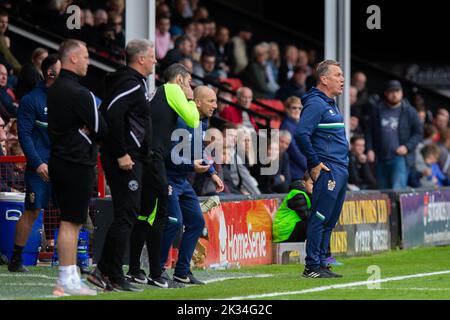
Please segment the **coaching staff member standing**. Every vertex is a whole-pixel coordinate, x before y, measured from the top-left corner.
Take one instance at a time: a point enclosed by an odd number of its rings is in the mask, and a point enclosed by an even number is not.
[[[142,249],[142,238],[146,236],[147,246],[149,253],[150,277],[148,284],[164,288],[173,287],[174,282],[167,278],[160,265],[161,254],[163,243],[163,233],[168,217],[169,186],[165,162],[170,153],[172,132],[176,127],[177,119],[180,117],[188,127],[196,128],[200,125],[199,112],[193,98],[193,92],[190,85],[191,75],[184,65],[177,63],[169,66],[164,73],[165,84],[158,88],[151,102],[152,140],[152,150],[150,167],[145,169],[143,181],[144,194],[148,193],[144,190],[150,190],[151,197],[143,197],[140,217],[148,216],[148,221],[138,221],[133,229],[130,246],[131,256],[135,256],[136,248]],[[151,228],[146,228],[150,222]]]
[[[76,265],[77,246],[79,230],[87,218],[89,202],[93,191],[98,150],[96,142],[106,136],[106,123],[98,112],[98,108],[94,94],[80,84],[80,79],[86,75],[89,63],[89,55],[85,44],[80,41],[70,39],[61,44],[59,52],[61,64],[61,70],[59,78],[49,90],[48,97],[48,127],[51,144],[51,148],[49,164],[49,173],[55,195],[61,214],[61,221],[57,243],[59,259],[59,277],[53,294],[60,296],[65,294],[88,295],[95,295],[96,291],[90,289],[80,281]]]
[[[141,291],[143,290],[132,285],[126,280],[122,269],[124,256],[130,237],[132,229],[141,208],[141,197],[151,197],[148,193],[142,193],[142,184],[143,170],[147,170],[150,159],[151,149],[152,125],[150,115],[150,98],[147,90],[146,79],[153,71],[156,62],[153,42],[143,39],[130,40],[126,47],[126,60],[127,66],[106,77],[107,95],[100,108],[109,127],[109,135],[101,149],[101,158],[106,177],[111,189],[114,211],[114,220],[108,232],[97,268],[92,275],[88,276],[88,280],[98,286],[105,288],[105,275],[109,279],[113,290],[126,291]]]
[[[48,163],[50,151],[50,142],[47,127],[47,94],[49,89],[54,83],[59,74],[61,68],[61,64],[57,55],[53,54],[43,60],[41,68],[45,78],[45,81],[40,82],[33,91],[27,94],[21,99],[17,113],[19,141],[26,157],[27,163],[25,175],[26,190],[25,205],[25,211],[17,223],[16,230],[13,256],[8,267],[9,272],[25,272],[29,271],[22,265],[22,251],[26,244],[35,221],[37,219],[42,208],[48,208],[51,191],[51,186],[49,180],[48,167]]]
[[[312,88],[308,93],[304,95],[302,100],[304,107],[296,132],[295,138],[302,152],[307,158],[308,168],[314,183],[312,206],[307,229],[306,264],[303,276],[309,278],[328,278],[341,276],[328,269],[325,261],[332,231],[339,218],[345,197],[348,177],[348,143],[345,132],[344,120],[335,102],[335,97],[342,94],[344,83],[343,73],[338,62],[331,60],[325,60],[318,65],[316,70],[317,86]]]

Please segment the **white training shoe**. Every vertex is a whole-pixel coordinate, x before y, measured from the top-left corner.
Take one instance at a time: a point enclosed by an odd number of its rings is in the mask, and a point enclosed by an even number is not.
[[[53,295],[58,297],[67,296],[77,295],[78,296],[95,296],[97,295],[97,291],[90,288],[85,284],[81,281],[77,284],[75,284],[71,282],[64,284],[60,284],[62,283],[58,280],[56,285],[53,291]]]

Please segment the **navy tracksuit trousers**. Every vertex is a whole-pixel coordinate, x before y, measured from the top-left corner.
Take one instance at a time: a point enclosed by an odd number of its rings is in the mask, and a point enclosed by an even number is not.
[[[168,202],[169,223],[166,223],[164,231],[163,241],[161,255],[161,266],[163,267],[167,260],[170,248],[173,243],[176,236],[181,227],[184,226],[184,232],[183,232],[178,254],[178,260],[176,265],[174,274],[181,276],[187,275],[190,270],[190,264],[196,245],[205,225],[205,223],[197,196],[192,186],[185,177],[173,177],[169,176],[168,179],[169,184],[172,188],[172,193],[169,197]]]
[[[329,247],[331,235],[334,228],[339,219],[345,198],[348,178],[348,168],[344,166],[336,164],[324,163],[332,171],[328,172],[323,170],[314,185],[312,200],[311,214],[308,220],[306,248],[306,267],[310,270],[315,270],[321,267],[326,267],[325,261]]]

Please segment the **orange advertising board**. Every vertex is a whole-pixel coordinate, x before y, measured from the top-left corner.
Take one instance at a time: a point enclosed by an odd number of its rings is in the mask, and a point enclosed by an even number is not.
[[[234,202],[224,202],[219,206],[204,214],[208,235],[206,238],[200,238],[193,261],[197,267],[208,267],[213,264],[228,262],[232,263],[237,262],[241,265],[248,265],[271,264],[272,260],[272,217],[278,207],[279,203],[277,199],[270,199],[266,200],[254,200]]]

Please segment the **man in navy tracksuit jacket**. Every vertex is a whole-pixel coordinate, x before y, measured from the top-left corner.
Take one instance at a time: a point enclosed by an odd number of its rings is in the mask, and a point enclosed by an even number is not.
[[[29,271],[22,265],[22,251],[26,244],[33,225],[39,214],[42,208],[48,208],[51,191],[51,186],[49,182],[48,165],[50,153],[50,141],[47,126],[47,96],[49,87],[53,84],[61,68],[61,64],[56,55],[51,55],[42,62],[42,70],[46,80],[39,83],[36,88],[22,98],[17,112],[18,122],[18,135],[20,144],[24,152],[27,162],[25,176],[26,189],[25,206],[25,211],[17,223],[13,255],[7,270],[11,272],[25,272]]]
[[[345,198],[348,176],[348,143],[345,132],[344,120],[336,104],[334,98],[342,93],[344,82],[343,74],[339,64],[331,60],[325,60],[317,66],[317,77],[318,81],[317,88],[313,87],[302,99],[304,107],[296,133],[295,138],[301,149],[302,153],[306,155],[310,174],[314,182],[312,207],[308,225],[306,251],[306,264],[303,276],[310,278],[319,278],[342,277],[329,269],[325,261],[330,241],[332,231],[338,221]]]
[[[180,117],[177,121],[177,128],[189,133],[189,145],[191,152],[190,158],[181,158],[177,151],[172,152],[170,157],[167,158],[166,162],[168,181],[172,189],[168,202],[169,220],[165,227],[161,259],[162,268],[167,260],[170,248],[180,228],[184,225],[184,230],[181,241],[178,254],[178,259],[174,273],[173,280],[185,284],[202,284],[204,283],[194,277],[190,270],[190,262],[198,240],[204,228],[205,223],[196,193],[187,178],[188,173],[195,172],[209,174],[215,183],[217,192],[223,191],[224,185],[211,164],[201,165],[202,160],[207,161],[203,151],[203,141],[208,125],[208,119],[217,107],[217,100],[216,95],[212,89],[201,85],[194,90],[194,99],[199,110],[201,121],[201,127],[195,129],[189,128]],[[175,147],[180,142],[176,141],[172,146]]]

